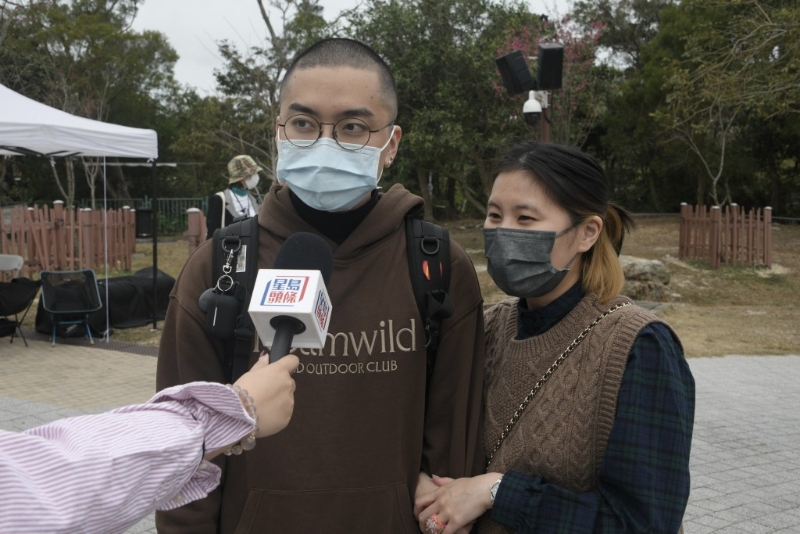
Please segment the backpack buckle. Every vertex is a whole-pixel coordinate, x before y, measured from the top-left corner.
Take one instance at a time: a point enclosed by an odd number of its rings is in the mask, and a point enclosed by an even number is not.
[[[439,251],[439,239],[435,237],[427,236],[423,236],[420,242],[421,249],[425,254],[430,255],[436,255]]]
[[[241,248],[242,244],[241,241],[238,237],[234,237],[226,236],[221,243],[222,250],[229,254],[238,252]]]

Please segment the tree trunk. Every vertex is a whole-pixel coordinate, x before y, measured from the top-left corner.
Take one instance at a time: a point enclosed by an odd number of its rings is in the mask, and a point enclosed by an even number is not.
[[[771,189],[770,196],[770,205],[773,209],[773,214],[778,214],[782,213],[781,208],[782,208],[781,193],[781,181],[779,172],[777,171],[777,167],[774,156],[767,158],[767,173],[769,177]]]
[[[706,173],[697,173],[699,174],[697,182],[697,190],[696,205],[700,206],[704,205],[705,201],[705,196],[706,192],[705,188],[706,184]]]
[[[75,183],[74,162],[73,158],[70,157],[65,160],[67,183],[67,197],[65,200],[65,206],[75,206]]]
[[[127,182],[121,166],[112,166],[110,169],[111,172],[107,175],[107,184],[110,192],[114,198],[130,199],[131,196],[127,186]]]
[[[65,158],[64,161],[67,185],[66,189],[65,189],[58,172],[55,160],[50,158],[51,167],[56,184],[59,191],[63,197],[66,209],[74,208],[74,171],[72,173],[71,158]]]
[[[427,180],[428,172],[423,168],[417,167],[416,171],[421,195],[424,201],[424,218],[431,221],[434,220],[433,213],[433,207],[432,200],[429,193]]]
[[[487,199],[491,195],[492,183],[492,172],[489,170],[480,156],[476,155],[473,161],[477,170],[483,188],[483,192]]]
[[[10,156],[2,156],[2,158],[0,158],[0,182],[4,182],[7,170],[7,166],[6,163],[10,160]]]
[[[661,213],[663,212],[658,192],[655,174],[652,172],[648,172],[648,169],[642,169],[642,172],[646,172],[649,187],[650,195],[650,201],[653,209],[655,213]]]
[[[459,177],[458,180],[461,186],[462,193],[470,204],[481,214],[485,215],[486,211],[486,207],[483,203],[476,199],[473,193],[467,185],[464,177]]]
[[[90,206],[92,210],[96,210],[96,193],[97,177],[100,172],[100,165],[99,161],[92,158],[81,158],[82,163],[86,179],[90,192]]]
[[[447,211],[447,215],[448,219],[452,218],[457,215],[458,211],[455,202],[455,179],[449,176],[446,180],[446,193]]]

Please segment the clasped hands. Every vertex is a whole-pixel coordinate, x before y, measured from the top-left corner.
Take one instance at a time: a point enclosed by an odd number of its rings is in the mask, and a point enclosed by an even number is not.
[[[428,534],[465,534],[470,532],[475,521],[485,512],[491,508],[490,491],[491,487],[501,475],[497,473],[489,473],[473,477],[455,479],[435,476],[431,477],[421,472],[417,486],[414,513],[418,520],[421,532]]]

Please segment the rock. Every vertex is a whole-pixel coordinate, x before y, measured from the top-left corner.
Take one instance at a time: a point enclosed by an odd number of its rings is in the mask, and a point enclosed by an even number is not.
[[[629,256],[620,256],[620,261],[622,265],[626,280],[622,293],[632,299],[639,301],[664,302],[672,302],[680,299],[680,295],[673,293],[668,285],[671,277],[669,269],[664,262],[657,260],[651,260]]]
[[[647,281],[658,282],[665,285],[669,283],[670,279],[670,271],[664,263],[658,260],[650,260],[623,255],[619,257],[627,281],[649,282]]]
[[[680,296],[671,292],[669,286],[660,282],[651,280],[647,281],[626,280],[625,284],[622,290],[622,294],[634,300],[639,301],[664,302],[671,302],[679,300]]]

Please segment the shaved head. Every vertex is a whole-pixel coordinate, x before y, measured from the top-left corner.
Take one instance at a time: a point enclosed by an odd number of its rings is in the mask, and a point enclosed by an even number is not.
[[[388,67],[381,57],[368,46],[358,41],[344,38],[333,38],[319,41],[294,58],[281,83],[281,101],[286,93],[290,84],[291,76],[294,71],[322,67],[328,68],[347,67],[375,72],[378,76],[381,94],[384,98],[384,102],[392,117],[396,117],[398,108],[396,87],[394,79]]]

